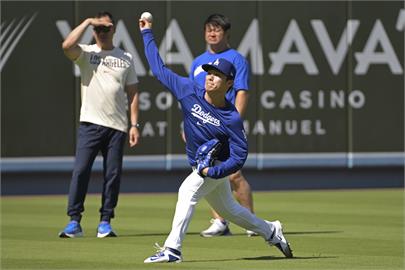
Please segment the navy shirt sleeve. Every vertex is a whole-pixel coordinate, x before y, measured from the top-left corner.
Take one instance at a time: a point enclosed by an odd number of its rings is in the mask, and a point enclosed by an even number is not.
[[[182,77],[172,71],[166,67],[161,58],[155,42],[153,34],[151,29],[146,29],[141,32],[143,37],[145,54],[153,74],[176,98],[178,100],[182,99],[182,98],[190,93],[190,89],[193,89],[193,82],[186,77]]]
[[[218,165],[209,168],[207,176],[216,179],[221,178],[231,174],[241,169],[246,161],[248,154],[248,148],[247,139],[244,130],[242,122],[239,117],[237,119],[233,119],[229,127],[228,132],[229,132],[228,136],[229,150],[230,154],[228,159]]]

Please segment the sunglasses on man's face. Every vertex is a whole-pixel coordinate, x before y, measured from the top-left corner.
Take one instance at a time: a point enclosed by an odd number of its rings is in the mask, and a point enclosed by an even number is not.
[[[110,31],[111,29],[111,25],[110,27],[104,26],[96,26],[98,27],[94,27],[94,31],[98,33],[102,32],[106,33]]]

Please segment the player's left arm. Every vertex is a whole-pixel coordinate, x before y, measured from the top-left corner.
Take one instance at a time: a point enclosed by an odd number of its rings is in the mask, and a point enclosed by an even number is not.
[[[203,174],[215,179],[221,178],[231,174],[241,169],[246,161],[248,154],[248,148],[247,139],[243,128],[243,124],[240,118],[239,120],[233,120],[229,128],[229,140],[228,138],[230,156],[227,160],[213,167],[209,167],[207,171],[203,170]]]
[[[137,144],[138,144],[140,135],[139,136],[139,131],[138,127],[139,123],[138,121],[139,113],[139,100],[138,85],[136,84],[129,84],[131,85],[126,85],[125,90],[126,90],[128,99],[130,115],[130,126],[128,134],[129,138],[129,144],[131,148]]]

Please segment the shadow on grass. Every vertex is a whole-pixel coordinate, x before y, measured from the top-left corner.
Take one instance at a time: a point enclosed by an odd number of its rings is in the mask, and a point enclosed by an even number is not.
[[[132,234],[120,234],[119,237],[141,237],[158,236],[168,236],[169,234],[169,232],[164,232],[166,233],[148,233]]]
[[[123,237],[141,237],[158,236],[168,236],[170,232],[170,231],[163,233],[159,232],[155,233],[148,233],[130,234],[121,234],[118,236]],[[200,233],[196,232],[188,232],[187,235],[200,235]],[[234,235],[236,235],[235,233]]]
[[[260,256],[260,257],[242,258],[238,260],[301,260],[320,259],[325,259],[338,258],[335,256],[317,256],[299,257],[288,258],[284,257],[266,256]]]
[[[284,232],[285,235],[299,235],[318,234],[330,234],[343,233],[343,231],[299,231],[295,232]],[[120,237],[140,237],[159,236],[167,236],[170,232],[161,233],[157,232],[159,233],[150,233],[130,234],[120,234]],[[246,233],[234,233],[231,235],[227,235],[230,236],[246,236]],[[200,233],[198,232],[188,232],[187,235],[200,235]]]
[[[304,231],[294,232],[290,232],[286,231],[288,232],[283,232],[284,235],[298,235],[315,234],[328,234],[343,233],[343,231]],[[246,233],[232,233],[233,236],[246,236]],[[194,234],[200,234],[198,233],[190,233],[191,235]]]
[[[294,232],[290,232],[286,231],[288,232],[283,232],[283,234],[288,235],[297,235],[314,234],[329,234],[342,233],[345,231],[308,231]]]
[[[333,259],[338,257],[332,256],[320,256],[300,257],[288,258],[284,257],[266,256],[261,256],[259,257],[242,258],[234,259],[223,259],[203,260],[197,260],[183,261],[183,263],[191,262],[195,263],[196,262],[214,262],[233,261],[243,260],[258,261],[263,261],[267,260],[271,261],[280,260],[302,260],[321,259]]]

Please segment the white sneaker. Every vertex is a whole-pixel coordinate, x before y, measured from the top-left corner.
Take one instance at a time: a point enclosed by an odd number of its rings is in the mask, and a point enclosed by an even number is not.
[[[211,221],[210,221],[212,224],[209,228],[201,232],[200,235],[203,237],[225,236],[227,236],[232,235],[232,234],[229,229],[229,224],[226,220],[225,223],[225,224],[219,219],[211,219]]]
[[[248,237],[260,236],[259,235],[259,234],[255,232],[250,230],[246,230],[246,233]]]
[[[144,263],[169,263],[173,262],[178,263],[182,262],[181,252],[175,249],[170,248],[166,247],[160,247],[156,242],[155,244],[155,248],[156,248],[158,252],[154,255],[151,256],[144,260]]]
[[[266,221],[266,222],[271,228],[273,225],[274,230],[272,234],[268,240],[267,241],[270,246],[276,246],[286,257],[291,258],[293,257],[292,251],[288,242],[284,236],[283,233],[282,228],[282,224],[277,220],[273,222]]]

